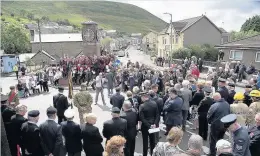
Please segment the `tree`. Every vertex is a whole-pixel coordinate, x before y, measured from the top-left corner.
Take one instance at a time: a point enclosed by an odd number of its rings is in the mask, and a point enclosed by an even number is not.
[[[50,21],[50,20],[48,16],[42,16],[41,20],[45,21],[46,22]]]
[[[34,14],[30,13],[27,14],[27,18],[29,18],[31,20],[35,19],[34,18]]]
[[[23,9],[20,11],[20,15],[23,17],[25,17],[27,12]]]
[[[239,32],[233,31],[230,33],[231,41],[233,41],[249,37],[260,34],[260,32],[252,31],[254,30],[251,30],[247,31],[241,31]]]
[[[179,49],[174,51],[172,55],[173,58],[178,59],[185,59],[187,56],[187,58],[191,57],[191,49],[187,48],[181,48]]]
[[[243,25],[242,24],[241,31],[245,31],[246,32],[251,30],[253,31],[260,32],[260,15],[256,15],[251,18],[247,19]]]
[[[12,16],[10,17],[14,17],[14,13],[9,14]]]
[[[1,24],[1,40],[2,38],[1,45],[1,49],[2,49],[8,54],[13,54],[26,53],[30,51],[30,45],[29,34],[25,28],[16,23],[10,23],[8,24]]]

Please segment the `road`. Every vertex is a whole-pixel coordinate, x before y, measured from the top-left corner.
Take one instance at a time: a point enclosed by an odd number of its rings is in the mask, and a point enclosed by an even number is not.
[[[40,119],[38,124],[40,124],[46,120],[47,118],[46,113],[46,109],[50,106],[52,105],[52,96],[58,93],[56,89],[52,88],[50,88],[50,92],[49,93],[45,93],[35,96],[29,97],[25,99],[20,99],[20,103],[25,105],[28,107],[28,111],[36,109],[40,111]],[[100,132],[102,132],[103,124],[103,122],[109,119],[111,119],[111,115],[110,110],[112,106],[109,103],[109,99],[107,95],[107,90],[104,91],[105,96],[105,100],[107,104],[106,106],[100,105],[92,105],[92,109],[94,113],[98,115],[96,126],[99,128]],[[150,60],[149,56],[143,54],[139,51],[132,48],[129,49],[130,58],[120,58],[121,61],[126,62],[127,60],[131,60],[132,62],[139,61],[139,62],[153,66],[155,66]],[[185,151],[187,148],[188,144],[188,140],[191,134],[198,133],[198,132],[191,129],[192,125],[192,124],[188,122],[187,129],[187,130],[184,134],[182,141],[179,146],[180,149]],[[9,86],[14,85],[18,82],[17,81],[15,77],[2,77],[1,80],[0,85],[2,86],[3,92],[3,93],[7,93],[9,90]],[[136,144],[136,151],[135,155],[141,155],[142,151],[142,137],[140,132],[137,137]],[[79,123],[79,118],[76,107],[74,107],[73,110],[76,114],[74,120],[75,122]],[[204,153],[208,153],[208,148],[209,146],[207,140],[206,142],[205,140],[203,150],[204,148]],[[161,138],[160,141],[165,141],[165,138],[163,130],[160,133]],[[236,90],[238,91],[242,91],[245,89],[237,87]],[[91,95],[95,98],[95,92],[91,91],[90,90]],[[68,91],[66,89],[63,94],[68,95]],[[102,104],[101,100],[101,97],[99,97],[99,99],[98,103]],[[161,125],[161,129],[163,129],[163,126]],[[79,91],[74,91],[75,93]]]

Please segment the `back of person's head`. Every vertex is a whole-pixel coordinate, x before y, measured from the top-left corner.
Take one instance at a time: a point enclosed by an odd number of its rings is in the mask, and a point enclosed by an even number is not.
[[[216,143],[216,147],[217,153],[218,156],[224,153],[232,153],[232,147],[231,143],[226,140],[222,139],[220,140]]]
[[[132,97],[132,92],[131,91],[127,91],[126,94],[126,95],[128,98]]]
[[[182,86],[186,88],[188,88],[188,87],[190,83],[188,80],[184,80],[182,83]]]
[[[173,127],[169,132],[166,138],[169,143],[171,144],[178,145],[181,141],[183,136],[183,132],[180,128],[176,127]]]
[[[113,136],[109,141],[108,139],[105,149],[105,156],[124,156],[124,146],[126,142],[126,139],[124,137],[120,136]]]
[[[190,152],[199,154],[202,150],[203,142],[203,140],[201,136],[199,135],[193,134],[189,139],[188,144],[188,148]]]
[[[216,101],[220,100],[221,98],[221,97],[220,93],[214,93],[213,95],[213,99]]]
[[[174,89],[178,91],[180,91],[181,87],[182,86],[178,83],[177,82],[174,86]]]
[[[133,92],[134,94],[138,94],[139,92],[139,88],[140,87],[137,86],[133,87]]]
[[[115,88],[116,92],[120,92],[121,90],[121,88],[120,87],[116,87],[116,90]]]

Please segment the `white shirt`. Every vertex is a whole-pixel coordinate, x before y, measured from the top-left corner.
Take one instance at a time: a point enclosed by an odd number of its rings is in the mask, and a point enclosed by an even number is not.
[[[102,78],[99,77],[101,76],[97,76],[96,79],[96,87],[101,88],[103,84],[103,82]]]

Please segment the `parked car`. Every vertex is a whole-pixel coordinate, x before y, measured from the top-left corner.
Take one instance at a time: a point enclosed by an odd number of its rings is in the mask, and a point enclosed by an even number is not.
[[[118,50],[117,56],[120,57],[124,57],[125,55],[125,51],[121,50],[119,52]]]

